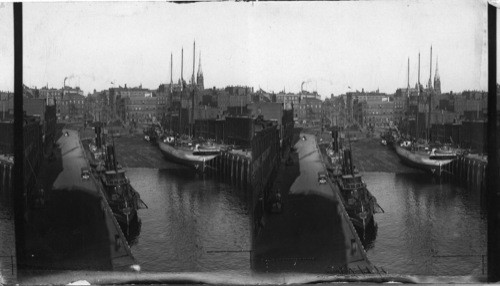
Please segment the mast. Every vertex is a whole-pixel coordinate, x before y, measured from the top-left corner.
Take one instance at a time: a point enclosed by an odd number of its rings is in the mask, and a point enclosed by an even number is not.
[[[407,82],[407,95],[409,98],[410,94],[410,86],[409,82],[410,68],[410,59],[408,56],[408,65],[407,69],[408,67]]]
[[[173,69],[173,56],[171,52],[171,61],[170,78],[170,108],[172,107],[173,101],[173,77],[172,73]],[[172,131],[172,110],[171,108],[169,114],[170,114],[170,118],[169,127],[171,133]]]
[[[427,128],[427,138],[425,139],[429,140],[430,138],[430,131],[431,125],[430,127],[431,121],[431,104],[433,88],[432,87],[432,46],[431,44],[430,55],[430,74],[429,81],[428,108]]]
[[[192,107],[191,108],[190,134],[191,136],[192,134],[192,133],[194,125],[194,117],[195,99],[195,88],[196,90],[195,81],[195,40],[193,43],[193,64],[192,83],[192,89],[191,103]]]
[[[417,101],[416,118],[416,137],[418,140],[418,133],[419,135],[418,128],[419,109],[420,93],[420,52],[418,55],[418,76],[417,91],[418,89],[417,96]]]
[[[431,44],[430,51],[430,73],[428,85],[429,90],[432,89],[432,46]]]
[[[179,134],[181,134],[182,130],[181,126],[182,110],[182,97],[184,88],[183,73],[183,49],[182,47],[181,54],[181,90],[180,97],[179,114]]]

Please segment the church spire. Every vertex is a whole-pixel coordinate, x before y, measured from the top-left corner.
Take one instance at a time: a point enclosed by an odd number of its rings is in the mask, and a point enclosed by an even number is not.
[[[434,80],[437,81],[435,80],[440,79],[438,68],[438,56],[436,59],[436,68]]]
[[[436,70],[434,80],[434,88],[437,94],[441,94],[441,85],[439,73],[438,66],[438,57],[436,60]]]
[[[203,90],[204,88],[204,78],[202,69],[201,60],[201,52],[200,50],[199,57],[199,65],[197,75],[197,84],[199,89]]]
[[[199,53],[199,64],[198,68],[197,77],[203,76],[202,68],[201,63],[201,50]]]

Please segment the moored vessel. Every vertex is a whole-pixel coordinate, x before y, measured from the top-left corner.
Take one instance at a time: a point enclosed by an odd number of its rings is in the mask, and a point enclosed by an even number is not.
[[[452,151],[442,150],[438,148],[434,148],[430,149],[428,145],[415,144],[409,141],[403,141],[395,145],[395,149],[402,162],[410,166],[423,170],[428,171],[435,175],[440,176],[444,166],[452,162],[457,157],[457,153]]]
[[[176,138],[172,136],[162,136],[158,142],[158,145],[165,158],[176,163],[195,168],[196,170],[205,171],[206,163],[217,157],[221,151],[220,145],[201,141],[198,142],[190,139],[186,139]]]
[[[352,222],[355,227],[364,231],[369,227],[375,227],[374,218],[374,214],[378,212],[384,212],[378,204],[375,197],[369,192],[366,185],[362,179],[362,176],[355,169],[352,163],[351,151],[348,149],[344,150],[342,165],[342,174],[337,177],[336,180],[340,190],[345,208]]]
[[[114,146],[107,145],[104,166],[98,166],[97,170],[104,189],[104,192],[109,205],[117,221],[122,225],[128,225],[133,221],[138,219],[137,214],[137,209],[147,208],[146,204],[142,201],[138,192],[130,185],[130,180],[125,176],[125,171],[116,161]]]

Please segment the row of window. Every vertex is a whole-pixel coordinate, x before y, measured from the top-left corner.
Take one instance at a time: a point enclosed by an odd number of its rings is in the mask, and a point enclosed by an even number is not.
[[[82,100],[65,100],[61,101],[62,106],[63,105],[74,104],[78,104],[83,105],[84,103],[84,101]]]
[[[148,101],[142,100],[140,101],[130,101],[129,105],[130,104],[134,104],[132,105],[139,104],[165,104],[165,101],[161,100],[161,101],[159,100],[155,102],[151,101]]]
[[[320,109],[321,107],[321,105],[299,105],[299,109],[312,108]]]
[[[139,111],[143,110],[145,111],[149,110],[153,110],[153,111],[157,109],[156,106],[153,106],[149,107],[151,106],[141,107],[132,107],[128,106],[127,109],[129,111],[133,110],[135,111]]]
[[[391,120],[391,118],[385,117],[367,117],[366,120],[368,122],[387,122],[387,121]]]
[[[383,111],[381,112],[375,111],[371,112],[366,112],[366,114],[375,115],[379,115],[392,114],[396,113],[393,111],[386,111],[388,112]]]

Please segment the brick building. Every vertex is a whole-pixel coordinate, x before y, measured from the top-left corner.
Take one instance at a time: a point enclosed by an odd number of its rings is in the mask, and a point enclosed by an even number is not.
[[[75,93],[66,93],[57,103],[57,109],[58,117],[63,120],[82,120],[84,115],[85,107],[85,96]]]

